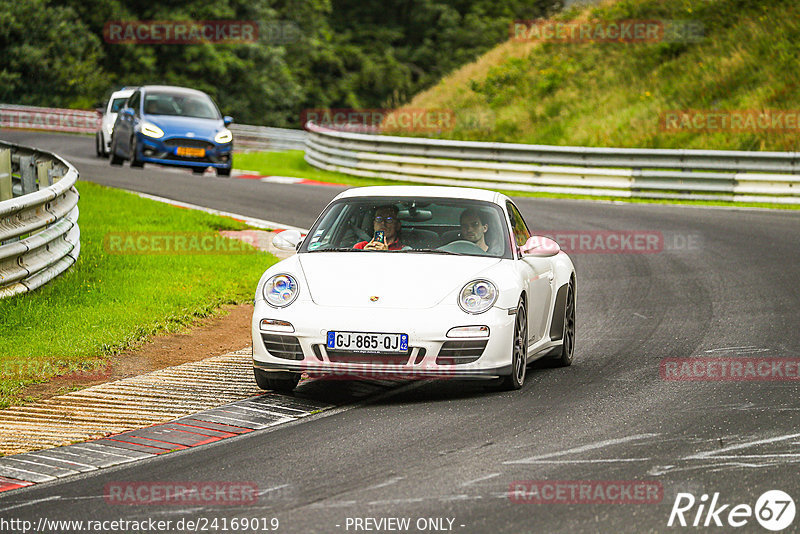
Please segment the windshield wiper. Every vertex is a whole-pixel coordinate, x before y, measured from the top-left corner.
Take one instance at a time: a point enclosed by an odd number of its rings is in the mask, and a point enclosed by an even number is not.
[[[399,252],[414,253],[427,253],[449,255],[464,256],[465,254],[449,251],[437,249],[415,249],[411,248],[413,249],[408,249],[399,251]]]
[[[349,247],[338,247],[336,248],[323,248],[311,250],[307,250],[307,252],[362,252],[362,249],[356,249]]]

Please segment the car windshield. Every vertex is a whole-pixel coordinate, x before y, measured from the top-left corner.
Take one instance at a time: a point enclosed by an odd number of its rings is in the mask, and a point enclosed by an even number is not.
[[[109,112],[112,113],[118,113],[120,109],[124,106],[128,99],[128,97],[124,97],[120,98],[116,98],[112,101]]]
[[[391,253],[444,254],[511,258],[507,226],[503,222],[505,218],[500,207],[491,202],[462,199],[423,197],[357,197],[339,200],[328,207],[310,231],[299,251],[312,253],[330,251],[362,252],[361,248],[374,238],[375,230],[384,228],[385,219],[389,216],[389,222],[399,224],[398,242],[390,248]]]
[[[144,114],[180,116],[209,119],[219,119],[220,115],[214,103],[208,96],[195,94],[183,93],[150,92],[145,95],[144,106]]]

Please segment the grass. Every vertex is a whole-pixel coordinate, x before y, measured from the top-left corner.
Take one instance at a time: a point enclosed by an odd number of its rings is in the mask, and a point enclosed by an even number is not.
[[[335,172],[318,169],[305,162],[302,151],[289,151],[285,152],[252,152],[235,155],[235,164],[237,168],[245,169],[267,176],[287,176],[311,179],[324,182],[341,184],[357,187],[377,185],[421,185],[411,182],[357,177]],[[746,203],[725,201],[644,199],[553,193],[542,193],[496,189],[488,186],[484,189],[493,189],[508,195],[518,197],[601,200],[637,203],[690,205],[705,206],[750,207],[778,209],[800,209],[800,205],[793,205],[766,203]]]
[[[794,0],[767,0],[760,2],[737,0],[617,0],[564,15],[563,19],[578,20],[664,19],[692,21],[703,25],[705,37],[697,42],[611,43],[538,43],[509,41],[443,79],[438,85],[418,95],[406,106],[411,109],[450,109],[457,119],[454,130],[441,133],[444,138],[556,145],[794,151],[800,147],[800,128],[772,132],[690,131],[669,132],[660,127],[660,116],[670,110],[800,110],[800,73],[796,67],[800,52],[800,5]]]
[[[127,233],[169,235],[190,233],[217,236],[219,230],[241,230],[246,226],[234,220],[200,212],[187,210],[144,199],[129,193],[80,181],[77,186],[81,195],[80,210],[81,252],[77,263],[61,276],[34,292],[0,300],[0,407],[21,402],[24,385],[46,381],[56,375],[97,371],[107,365],[107,357],[139,343],[155,334],[181,330],[199,318],[218,313],[220,306],[250,301],[261,273],[277,259],[273,256],[226,239],[229,248],[247,249],[245,253],[177,254],[121,254],[110,250],[109,235],[123,236]]]

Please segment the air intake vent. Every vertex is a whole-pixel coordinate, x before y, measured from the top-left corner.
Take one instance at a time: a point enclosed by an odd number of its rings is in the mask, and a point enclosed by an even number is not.
[[[304,358],[302,349],[296,337],[292,336],[287,336],[267,334],[261,333],[262,340],[267,351],[273,356],[279,358],[293,360],[301,360]]]
[[[481,340],[449,341],[443,344],[436,359],[437,365],[456,365],[474,362],[480,358],[488,343],[487,339]]]

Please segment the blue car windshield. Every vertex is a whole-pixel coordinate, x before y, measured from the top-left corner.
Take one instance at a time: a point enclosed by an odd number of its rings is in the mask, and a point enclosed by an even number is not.
[[[113,113],[118,113],[120,109],[124,106],[128,99],[128,97],[123,97],[121,98],[117,98],[113,100],[111,105],[110,112]]]
[[[220,115],[214,103],[208,96],[195,94],[175,93],[152,92],[145,95],[143,110],[145,114],[179,116],[208,119],[219,119]]]

